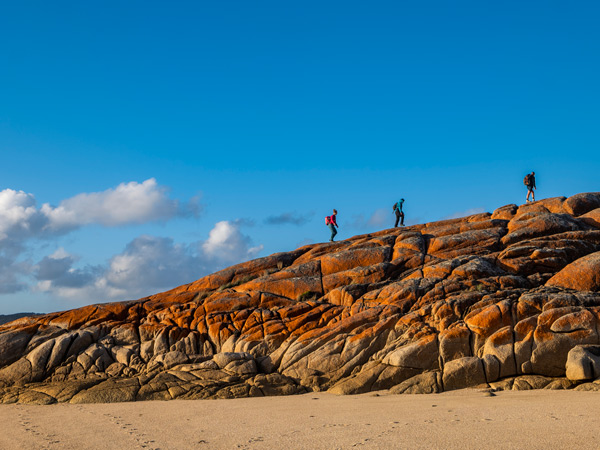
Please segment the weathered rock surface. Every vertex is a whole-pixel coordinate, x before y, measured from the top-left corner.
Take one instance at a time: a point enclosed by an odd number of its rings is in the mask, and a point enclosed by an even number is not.
[[[600,295],[600,193],[546,199],[522,206],[509,205],[485,214],[377,232],[334,243],[315,244],[237,265],[164,293],[134,301],[93,305],[74,310],[20,319],[0,326],[0,403],[105,402],[183,398],[224,398],[292,394],[322,389],[343,395],[387,388],[396,393],[432,393],[473,386],[501,389],[600,389],[599,353]]]
[[[566,375],[569,380],[577,381],[586,380],[592,380],[600,377],[600,346],[596,345],[578,345],[569,351],[566,366]]]
[[[600,252],[596,252],[578,259],[568,265],[550,279],[546,284],[550,286],[556,286],[583,291],[600,291]]]
[[[2,315],[0,313],[0,325],[16,320],[23,317],[32,316],[36,316],[40,314],[30,313],[14,313],[16,314]]]

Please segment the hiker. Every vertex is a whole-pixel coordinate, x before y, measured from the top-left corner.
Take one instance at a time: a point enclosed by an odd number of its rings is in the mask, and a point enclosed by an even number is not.
[[[398,222],[401,220],[400,226],[404,226],[404,214],[402,210],[402,207],[405,200],[401,197],[400,201],[394,204],[393,209],[395,213],[396,217],[396,219],[394,227],[398,227]]]
[[[334,238],[337,233],[336,227],[338,227],[336,220],[337,210],[333,208],[333,214],[330,216],[326,216],[325,220],[325,224],[329,227],[331,231],[331,235],[330,242],[333,242]]]
[[[535,195],[534,190],[536,189],[535,176],[535,172],[532,171],[531,174],[527,174],[524,179],[524,183],[528,190],[526,198],[526,202],[530,202],[529,198],[531,194],[532,197],[532,201],[535,202]]]

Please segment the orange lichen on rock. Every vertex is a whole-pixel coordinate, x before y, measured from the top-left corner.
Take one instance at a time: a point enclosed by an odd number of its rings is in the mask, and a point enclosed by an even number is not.
[[[568,265],[547,281],[547,285],[573,289],[581,291],[600,291],[600,252],[596,252],[578,259]]]

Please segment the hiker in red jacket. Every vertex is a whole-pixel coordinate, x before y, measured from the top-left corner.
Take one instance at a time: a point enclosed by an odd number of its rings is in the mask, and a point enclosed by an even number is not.
[[[330,242],[333,242],[334,238],[337,233],[336,227],[338,227],[336,220],[337,210],[333,208],[333,214],[330,216],[326,216],[325,221],[326,225],[330,228],[331,232],[331,235]]]

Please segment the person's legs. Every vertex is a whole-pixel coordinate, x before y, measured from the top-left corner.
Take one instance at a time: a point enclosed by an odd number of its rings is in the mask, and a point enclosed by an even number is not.
[[[533,195],[533,191],[532,187],[528,187],[528,190],[526,198],[526,202],[529,202],[529,199],[530,195]],[[534,196],[532,197],[534,198]],[[536,200],[532,200],[534,201]]]
[[[337,231],[334,225],[333,224],[329,224],[329,227],[331,231],[331,237],[330,239],[331,243],[333,241],[335,236],[337,233]]]
[[[404,218],[405,216],[403,212],[400,213],[401,219],[401,226],[404,226]]]
[[[398,225],[400,217],[400,213],[396,210],[396,214],[395,212],[396,218],[394,227],[398,227]]]

